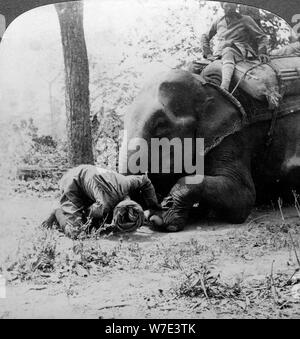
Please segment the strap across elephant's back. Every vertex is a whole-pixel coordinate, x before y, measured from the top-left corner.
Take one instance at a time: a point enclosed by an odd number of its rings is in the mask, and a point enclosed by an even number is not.
[[[261,102],[251,98],[249,98],[249,95],[241,91],[236,92],[235,97],[233,95],[216,84],[205,80],[202,76],[196,75],[203,86],[210,86],[217,90],[224,97],[234,105],[240,113],[241,117],[241,121],[234,122],[231,129],[226,131],[215,139],[213,143],[205,146],[205,154],[219,145],[225,138],[238,132],[247,126],[260,122],[267,121],[272,121],[274,118],[274,111],[269,110],[267,106]],[[290,96],[284,98],[276,112],[276,120],[291,114],[295,114],[300,112],[300,96]],[[244,106],[248,108],[246,112]]]

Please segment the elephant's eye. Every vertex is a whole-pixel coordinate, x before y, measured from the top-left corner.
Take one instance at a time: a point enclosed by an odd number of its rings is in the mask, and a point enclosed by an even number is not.
[[[164,112],[162,111],[157,111],[152,117],[152,123],[154,128],[164,126],[168,124],[168,120]]]
[[[165,211],[166,210],[173,207],[174,203],[173,197],[171,196],[169,196],[165,198],[162,203],[162,207]]]
[[[157,110],[151,117],[148,121],[147,124],[147,128],[146,126],[147,131],[151,133],[152,136],[158,137],[162,136],[161,137],[165,136],[168,131],[170,127],[170,122],[165,113],[163,110]]]
[[[159,118],[155,120],[153,126],[155,127],[153,128],[158,128],[165,127],[167,125],[167,121],[163,118]]]
[[[168,121],[162,118],[160,118],[156,120],[153,125],[153,132],[154,132],[156,136],[163,136],[168,130]]]

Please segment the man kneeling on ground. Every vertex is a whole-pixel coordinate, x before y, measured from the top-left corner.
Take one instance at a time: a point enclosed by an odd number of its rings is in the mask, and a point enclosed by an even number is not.
[[[155,215],[162,209],[158,202],[154,188],[149,178],[145,175],[127,176],[108,170],[91,165],[80,165],[80,166],[70,169],[63,177],[60,183],[61,192],[60,207],[54,210],[49,218],[43,222],[42,226],[50,228],[54,223],[58,224],[58,228],[68,236],[74,239],[82,232],[84,224],[89,220],[93,220],[93,226],[96,227],[105,222],[108,216],[113,212],[113,224],[118,231],[130,232],[134,231],[143,224],[144,218],[144,213],[142,207],[134,201],[130,200],[130,197],[137,197],[141,198],[147,209],[145,216],[149,221],[162,222],[159,217]]]

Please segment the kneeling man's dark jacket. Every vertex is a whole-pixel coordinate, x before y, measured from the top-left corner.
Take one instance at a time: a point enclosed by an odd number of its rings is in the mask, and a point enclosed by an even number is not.
[[[148,209],[160,209],[153,185],[146,175],[125,176],[114,171],[105,169],[90,165],[81,165],[68,171],[62,179],[61,182],[62,197],[60,202],[65,213],[74,214],[74,206],[77,211],[89,208],[90,213],[89,217],[101,218],[113,210],[116,205],[127,197],[140,193]]]

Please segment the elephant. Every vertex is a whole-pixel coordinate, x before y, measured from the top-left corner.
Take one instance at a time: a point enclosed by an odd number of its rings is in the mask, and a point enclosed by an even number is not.
[[[172,69],[160,75],[148,83],[138,95],[125,116],[125,128],[127,138],[121,150],[119,163],[127,170],[127,174],[132,174],[128,168],[128,160],[135,152],[127,147],[130,140],[141,137],[149,146],[153,138],[179,138],[204,139],[204,172],[197,182],[186,180],[198,174],[172,171],[166,174],[161,172],[151,173],[151,154],[148,155],[148,174],[163,202],[163,230],[169,232],[181,231],[186,225],[193,206],[197,205],[199,216],[206,211],[211,210],[225,221],[235,224],[245,223],[256,203],[264,193],[271,193],[275,186],[279,191],[284,190],[288,192],[300,190],[300,95],[285,99],[277,111],[270,111],[266,103],[257,102],[244,93],[240,93],[239,100],[212,83],[205,81],[203,77],[182,69]],[[160,159],[162,164],[167,160],[173,167],[176,155],[171,152],[170,159]]]

